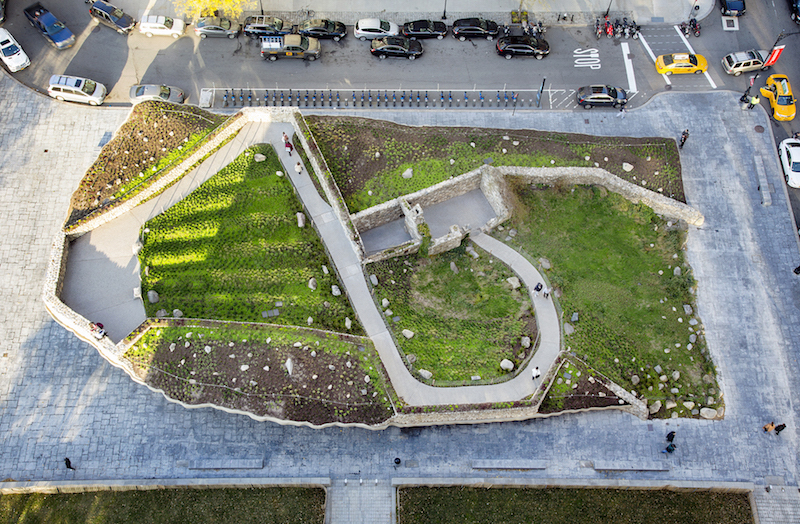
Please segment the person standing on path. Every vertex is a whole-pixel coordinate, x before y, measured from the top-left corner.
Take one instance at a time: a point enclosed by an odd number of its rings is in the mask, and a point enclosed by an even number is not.
[[[284,131],[282,134],[282,138],[284,142],[285,143],[290,142],[289,137]]]
[[[782,423],[782,424],[779,425],[775,427],[775,434],[778,435],[779,435],[781,431],[783,431],[786,427],[786,425]]]
[[[760,103],[760,99],[758,95],[753,95],[750,99],[749,103],[747,107],[748,110],[752,110],[754,106]]]
[[[74,471],[75,469],[72,465],[70,459],[68,458],[64,458],[64,462],[67,469],[72,470]]]
[[[774,430],[775,426],[774,422],[771,421],[771,422],[762,427],[765,433],[768,433]]]
[[[301,162],[298,161],[294,168],[297,174],[301,174],[303,169]]]
[[[291,157],[292,155],[293,147],[291,143],[287,140],[285,143],[285,149],[289,156]]]
[[[690,130],[686,129],[682,132],[681,137],[679,143],[679,149],[682,149],[689,135],[689,131]]]
[[[532,373],[532,378],[534,381],[541,376],[541,373],[538,366],[537,366],[533,368]]]

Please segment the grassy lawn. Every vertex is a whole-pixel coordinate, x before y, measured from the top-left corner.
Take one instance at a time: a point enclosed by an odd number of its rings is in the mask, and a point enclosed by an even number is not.
[[[479,258],[473,259],[463,246],[431,258],[414,255],[387,260],[369,265],[366,272],[377,275],[379,282],[375,294],[378,305],[385,299],[389,300],[389,324],[404,352],[416,356],[415,368],[431,371],[436,381],[469,381],[474,374],[485,380],[508,374],[498,366],[504,357],[519,365],[527,352],[520,345],[521,338],[527,335],[534,341],[536,337],[535,323],[527,289],[523,286],[513,291],[506,279],[515,275],[510,268],[478,248]],[[401,333],[406,328],[416,334],[408,341]],[[451,262],[459,270],[456,274],[451,268]]]
[[[75,494],[33,494],[0,496],[0,523],[37,524],[107,523],[144,524],[205,522],[241,524],[246,523],[304,524],[323,523],[324,519],[325,493],[323,489],[311,488],[276,488],[244,489],[170,489],[147,491],[131,491],[119,492],[109,491]]]
[[[251,148],[177,204],[145,224],[143,236],[144,247],[140,253],[143,295],[152,289],[159,293],[160,299],[156,305],[145,301],[148,316],[156,316],[157,310],[165,309],[169,317],[174,309],[180,309],[186,317],[302,325],[345,332],[345,317],[354,321],[350,332],[358,334],[361,329],[345,295],[333,296],[331,285],[339,285],[321,242],[312,226],[298,227],[296,213],[303,210],[288,179],[274,175],[283,168],[271,147],[263,145]],[[254,153],[264,154],[268,160],[259,163],[254,161]],[[312,291],[307,284],[313,276],[319,287]]]
[[[753,524],[753,519],[747,495],[727,493],[617,490],[565,489],[478,489],[462,487],[432,488],[419,487],[400,489],[398,495],[398,524],[463,524],[470,523],[515,524],[545,523],[552,524],[652,524]]]
[[[573,187],[542,190],[531,186],[522,186],[517,193],[519,202],[512,222],[519,233],[514,240],[533,258],[546,257],[553,266],[546,273],[554,287],[561,291],[560,301],[567,323],[575,311],[580,315],[574,333],[565,338],[567,349],[596,369],[629,390],[634,390],[650,400],[673,398],[715,407],[706,397],[718,394],[712,363],[702,353],[704,341],[700,324],[693,327],[689,322],[696,316],[684,313],[684,305],[694,305],[694,297],[691,290],[695,283],[684,261],[683,248],[685,233],[658,217],[646,206],[632,204],[618,195],[599,188]],[[631,380],[634,373],[642,380],[637,386]],[[679,402],[679,413],[690,415]],[[676,265],[682,269],[680,276],[673,274]],[[681,375],[676,381],[671,375],[675,370]],[[690,335],[696,335],[695,343],[690,343]],[[710,384],[701,380],[707,373]],[[678,394],[670,393],[671,388],[678,388]],[[668,378],[665,382],[658,379],[663,375]],[[654,369],[661,365],[661,373]]]

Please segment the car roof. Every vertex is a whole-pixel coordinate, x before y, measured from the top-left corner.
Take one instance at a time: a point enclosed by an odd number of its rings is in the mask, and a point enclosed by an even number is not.
[[[381,20],[377,18],[368,18],[357,21],[360,28],[380,28]]]
[[[66,75],[52,75],[49,82],[50,85],[62,85],[72,87],[77,87],[78,85],[83,83],[86,79],[79,77],[70,76]]]

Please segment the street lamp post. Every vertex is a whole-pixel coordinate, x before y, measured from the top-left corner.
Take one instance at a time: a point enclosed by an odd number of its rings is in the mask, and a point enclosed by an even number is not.
[[[446,20],[447,18],[446,14],[446,10],[447,0],[444,0],[444,5],[443,14],[441,18],[442,20]]]

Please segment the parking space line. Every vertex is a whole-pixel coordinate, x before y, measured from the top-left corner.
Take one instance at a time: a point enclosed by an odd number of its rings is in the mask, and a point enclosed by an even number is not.
[[[641,34],[639,39],[645,48],[650,57],[654,65],[656,61],[656,57],[646,40],[643,34]],[[661,74],[664,80],[667,85],[671,85],[671,81],[667,75]]]
[[[685,36],[680,29],[679,25],[675,25],[674,28],[678,35],[684,43],[690,54],[696,54],[694,50]],[[709,73],[707,69],[704,73],[704,75],[712,88],[712,89],[716,89],[717,87],[715,83]]]
[[[628,92],[636,92],[637,90],[632,60],[630,58],[630,53],[629,44],[626,42],[622,42],[621,46],[628,82]]]

